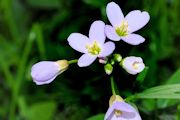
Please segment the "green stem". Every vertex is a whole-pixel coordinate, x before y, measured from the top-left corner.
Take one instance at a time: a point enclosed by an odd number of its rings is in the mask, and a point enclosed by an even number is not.
[[[68,61],[69,64],[73,64],[78,62],[78,59],[76,59]]]
[[[116,95],[115,88],[114,79],[111,75],[110,80],[111,78],[111,84],[112,94],[115,95]]]

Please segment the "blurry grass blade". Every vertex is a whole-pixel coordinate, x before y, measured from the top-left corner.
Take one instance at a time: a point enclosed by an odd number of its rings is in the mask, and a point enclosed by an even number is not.
[[[8,53],[11,54],[12,50],[13,49],[9,50],[11,47],[10,43],[9,45],[8,43],[4,38],[4,37],[0,35],[0,43],[1,41],[0,48],[0,55],[1,53],[0,58],[0,64],[1,62],[0,67],[1,67],[0,70],[2,69],[2,72],[3,70],[5,76],[5,80],[7,80],[7,83],[9,87],[13,87],[11,85],[13,82],[13,76],[11,72],[10,73],[10,68],[11,62],[7,61],[5,55],[8,55]],[[13,59],[15,59],[14,56]]]
[[[24,96],[19,96],[18,103],[19,109],[20,107],[20,112],[21,116],[25,117],[25,115],[26,117],[28,113],[27,112],[28,110],[25,99],[24,100]]]
[[[36,38],[37,39],[37,43],[40,54],[40,57],[43,59],[45,59],[45,48],[43,36],[42,29],[40,24],[34,24],[33,27],[33,32],[30,33],[30,35],[33,34],[35,38],[34,39]]]
[[[10,33],[12,37],[15,42],[19,42],[20,35],[19,32],[16,22],[15,18],[14,14],[15,15],[13,12],[13,0],[1,0],[1,2],[0,6],[3,10],[4,14],[3,13],[5,21],[8,26]]]
[[[149,67],[145,67],[143,71],[140,73],[138,75],[136,79],[138,81],[142,83],[146,77]]]
[[[148,99],[155,99],[153,98],[160,99],[180,99],[180,84],[176,84],[172,85],[164,85],[151,88],[146,90],[141,93],[136,94],[135,97],[135,98]]]
[[[177,107],[176,120],[180,120],[180,103]]]
[[[7,83],[9,87],[12,87],[13,80],[13,76],[10,71],[9,68],[8,64],[6,62],[2,57],[0,54],[0,58],[1,68],[4,73],[5,77],[5,80],[7,80]]]
[[[89,118],[86,120],[103,120],[105,115],[102,113],[97,115],[96,115]]]
[[[30,34],[29,36],[23,52],[22,55],[22,56],[17,67],[17,71],[16,82],[14,82],[14,84],[12,92],[12,98],[10,107],[9,118],[10,120],[14,120],[15,118],[15,113],[16,105],[18,98],[19,94],[18,96],[23,80],[24,76],[25,76],[26,66],[29,56],[30,52],[31,52],[32,44],[34,40],[32,36],[32,33],[31,32],[34,32],[32,31],[31,30]]]

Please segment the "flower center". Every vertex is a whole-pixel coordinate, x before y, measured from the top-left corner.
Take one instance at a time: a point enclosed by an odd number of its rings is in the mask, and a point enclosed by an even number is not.
[[[138,69],[139,68],[140,62],[135,61],[132,65],[134,69]]]
[[[122,21],[119,27],[118,25],[115,29],[116,33],[120,36],[124,36],[123,37],[128,35],[128,22],[126,21]]]
[[[93,55],[98,55],[101,51],[101,49],[99,45],[95,40],[92,44],[90,44],[86,45],[86,49],[89,51],[87,52]]]
[[[117,117],[121,116],[122,112],[119,110],[115,110],[114,112],[116,116]]]

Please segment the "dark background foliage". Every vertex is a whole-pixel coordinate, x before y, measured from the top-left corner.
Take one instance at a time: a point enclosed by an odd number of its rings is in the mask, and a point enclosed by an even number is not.
[[[51,84],[42,86],[37,86],[32,81],[30,74],[31,66],[38,61],[47,60],[55,61],[61,59],[65,59],[69,60],[79,58],[81,54],[73,50],[67,43],[67,37],[73,32],[78,32],[87,35],[92,22],[96,20],[102,20],[108,24],[109,22],[106,16],[105,8],[109,0],[0,0],[0,119],[5,120],[84,120],[94,115],[101,113],[105,113],[108,107],[108,103],[111,92],[109,76],[104,73],[103,65],[98,64],[97,60],[91,67],[80,68],[76,65],[71,65],[69,69],[61,75],[56,78]],[[180,62],[179,58],[180,42],[179,43],[180,35],[180,0],[116,0],[115,2],[119,4],[125,14],[136,9],[148,11],[151,17],[150,21],[144,28],[137,32],[146,38],[146,42],[138,46],[132,46],[121,41],[116,43],[116,53],[120,53],[124,57],[131,55],[142,57],[146,65],[149,69],[146,78],[141,81],[136,80],[136,76],[129,75],[121,68],[117,64],[113,73],[118,88],[123,98],[146,89],[154,86],[167,84],[180,83]],[[134,101],[139,110],[143,120],[180,120],[180,104],[178,100],[172,100],[143,99]]]

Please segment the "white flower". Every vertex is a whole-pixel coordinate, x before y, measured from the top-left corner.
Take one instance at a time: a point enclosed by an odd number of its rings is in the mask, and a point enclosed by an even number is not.
[[[140,116],[138,111],[133,107],[129,104],[125,102],[124,101],[119,95],[113,95],[110,100],[110,105],[108,111],[106,112],[104,120],[142,120]]]
[[[138,10],[135,10],[128,13],[127,16],[124,17],[124,16],[121,9],[118,4],[114,3],[115,2],[111,2],[107,5],[106,10],[107,16],[109,20],[112,25],[113,26],[107,25],[106,24],[105,31],[105,32],[108,38],[114,41],[118,41],[122,39],[124,41],[129,44],[133,45],[137,45],[144,42],[146,40],[141,36],[140,35],[133,33],[136,31],[140,29],[145,26],[148,22],[150,18],[149,14],[148,13],[144,11],[142,12]]]
[[[129,73],[134,75],[143,71],[145,67],[145,66],[141,57],[129,56],[131,57],[127,57],[123,59],[122,63],[122,67]]]
[[[104,32],[105,26],[104,22],[100,21],[96,21],[94,22],[93,22],[90,28],[89,33],[89,37],[87,37],[79,33],[72,33],[68,38],[69,45],[74,49],[82,53],[85,53],[79,58],[78,62],[78,66],[81,67],[85,67],[91,65],[96,59],[97,58],[103,58],[110,55],[114,50],[115,48],[115,44],[112,42],[105,42],[106,37]]]

